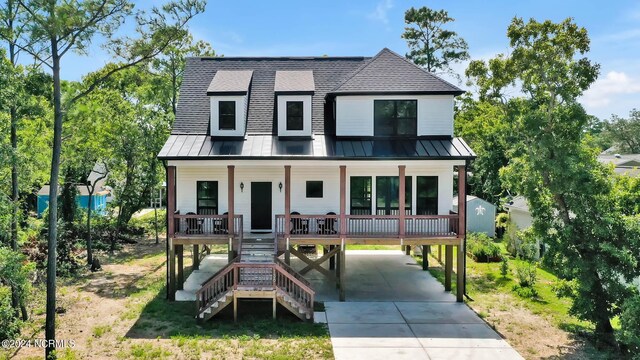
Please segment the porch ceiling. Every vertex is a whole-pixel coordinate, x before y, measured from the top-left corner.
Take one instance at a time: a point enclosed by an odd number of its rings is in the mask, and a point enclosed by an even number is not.
[[[159,159],[170,160],[224,159],[279,159],[302,158],[336,160],[388,160],[393,159],[438,160],[471,159],[475,158],[475,154],[462,138],[429,138],[407,139],[337,139],[331,136],[316,136],[312,139],[288,140],[281,140],[274,136],[268,135],[252,135],[239,140],[234,140],[214,138],[206,135],[171,135],[158,155]]]

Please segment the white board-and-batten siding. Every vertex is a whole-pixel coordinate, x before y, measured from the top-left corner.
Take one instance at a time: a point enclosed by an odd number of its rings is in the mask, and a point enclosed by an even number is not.
[[[336,136],[374,136],[374,100],[417,100],[417,136],[453,136],[454,95],[390,95],[386,96],[376,95],[359,95],[355,96],[336,96]]]
[[[375,212],[376,186],[376,176],[398,176],[398,162],[387,161],[371,162],[331,163],[327,161],[310,161],[298,164],[289,162],[291,166],[291,211],[296,211],[302,214],[325,214],[329,212],[339,213],[340,205],[339,165],[347,165],[346,202],[346,212],[350,213],[350,176],[372,176],[372,204]],[[245,231],[249,231],[251,227],[251,182],[272,182],[272,224],[275,224],[275,215],[284,213],[284,164],[261,165],[256,163],[238,162],[235,165],[234,187],[235,197],[235,213],[243,215]],[[208,165],[203,164],[199,166],[194,161],[171,161],[169,165],[176,165],[176,208],[182,214],[197,211],[197,181],[218,181],[218,214],[228,211],[228,176],[226,164]],[[439,189],[438,202],[439,215],[449,214],[453,197],[453,178],[452,173],[454,162],[446,161],[422,161],[406,164],[406,176],[412,176],[412,209],[415,214],[417,176],[438,176],[438,185]],[[306,181],[323,181],[323,198],[306,198]],[[244,183],[244,190],[240,189],[240,183]],[[279,187],[280,182],[283,186],[282,192]]]

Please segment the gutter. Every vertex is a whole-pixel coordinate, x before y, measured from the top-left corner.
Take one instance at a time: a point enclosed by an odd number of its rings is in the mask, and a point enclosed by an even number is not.
[[[167,210],[165,212],[165,243],[166,247],[165,252],[166,264],[167,264],[166,268],[165,281],[166,295],[166,299],[169,300],[169,269],[169,239],[168,232],[169,214]],[[168,180],[167,161],[162,159],[162,163],[165,170],[165,182],[168,190],[168,183],[169,184]],[[167,192],[167,202],[168,200],[168,191]],[[166,209],[168,210],[168,205]]]

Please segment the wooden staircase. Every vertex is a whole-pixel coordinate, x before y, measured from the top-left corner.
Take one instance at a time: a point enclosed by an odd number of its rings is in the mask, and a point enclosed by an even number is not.
[[[292,268],[279,259],[276,255],[277,246],[273,238],[243,239],[240,245],[240,255],[208,279],[196,293],[197,314],[196,319],[200,321],[205,321],[210,319],[231,303],[237,306],[237,298],[264,298],[273,300],[275,310],[275,302],[279,303],[303,321],[313,320],[314,293],[309,282]],[[234,313],[238,314],[236,307]]]

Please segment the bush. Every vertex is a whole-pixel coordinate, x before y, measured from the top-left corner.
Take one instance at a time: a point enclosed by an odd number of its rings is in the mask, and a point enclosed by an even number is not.
[[[500,267],[500,272],[503,278],[507,276],[509,272],[509,268],[508,259],[506,256],[503,256],[502,261]]]
[[[21,322],[17,316],[15,316],[15,312],[11,305],[11,289],[7,286],[0,286],[0,341],[8,339],[15,338],[19,333],[20,326]]]
[[[132,218],[129,224],[130,226],[135,228],[142,229],[142,232],[150,236],[155,235],[155,218],[154,213],[155,212],[151,211],[146,214],[137,218]],[[166,232],[166,210],[162,209],[157,210],[158,224],[158,231],[160,235]]]
[[[16,315],[16,310],[12,306],[12,285],[17,294],[19,304],[25,304],[30,290],[30,282],[29,278],[34,269],[33,265],[26,261],[26,257],[8,248],[0,248],[0,340],[10,338],[18,334],[21,323],[19,319]]]
[[[640,295],[635,295],[624,302],[622,306],[622,312],[620,316],[620,326],[621,324],[620,338],[621,342],[626,346],[629,353],[634,354],[634,359],[640,359]]]
[[[523,298],[534,298],[538,297],[538,293],[536,289],[532,287],[522,287],[518,285],[514,285],[512,289],[517,295]]]
[[[501,251],[499,246],[489,237],[483,233],[469,233],[467,236],[467,252],[471,254],[478,262],[490,262],[499,260]]]
[[[517,282],[520,287],[528,287],[533,288],[537,281],[537,263],[532,263],[527,262],[523,265],[516,266],[516,278]]]
[[[504,238],[506,241],[506,247],[508,252],[514,257],[531,261],[538,260],[539,247],[539,243],[537,238],[533,232],[532,227],[518,232],[517,226],[510,221],[506,224],[506,228]]]

